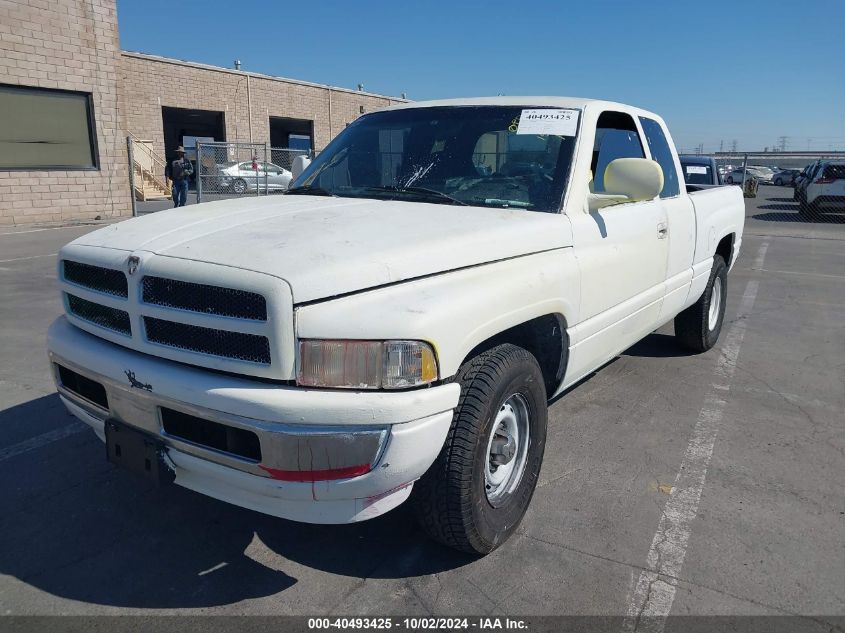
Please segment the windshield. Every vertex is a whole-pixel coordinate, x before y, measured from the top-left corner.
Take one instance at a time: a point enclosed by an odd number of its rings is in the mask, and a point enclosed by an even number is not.
[[[519,208],[557,213],[564,192],[572,160],[578,110],[548,109],[550,116],[568,116],[575,118],[566,125],[519,125],[529,109],[506,106],[449,106],[401,109],[374,113],[360,118],[338,135],[293,184],[289,193],[411,200],[448,204]],[[550,131],[569,134],[536,133]]]

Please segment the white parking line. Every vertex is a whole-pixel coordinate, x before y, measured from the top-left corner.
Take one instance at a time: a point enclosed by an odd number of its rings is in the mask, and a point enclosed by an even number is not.
[[[646,570],[642,571],[629,601],[626,618],[623,625],[623,631],[647,631],[662,632],[676,595],[676,583],[682,569],[691,533],[691,525],[696,516],[719,425],[722,419],[725,403],[723,397],[728,393],[750,314],[758,292],[758,282],[752,279],[746,286],[735,321],[727,334],[716,368],[717,381],[712,384],[700,413],[669,497],[666,503],[646,559]],[[768,243],[764,243],[759,249],[755,263],[764,259]]]
[[[768,242],[764,242],[760,247],[752,265],[752,269],[761,269],[763,266],[765,257],[769,244]]]
[[[49,444],[90,428],[83,423],[73,423],[55,430],[31,438],[0,450],[0,462],[30,451],[35,450]]]
[[[760,272],[765,272],[779,274],[798,275],[822,278],[845,279],[845,275],[827,274],[812,272],[767,269],[755,266],[754,269]]]
[[[10,259],[0,260],[0,264],[5,263],[35,259],[47,257],[52,257],[57,255],[59,253],[52,253],[48,254],[39,255],[14,258]]]
[[[102,225],[99,223],[95,224],[76,224],[64,226],[39,228],[17,231],[12,231],[0,233],[0,236],[5,236],[34,233],[37,232],[61,230],[76,229],[84,227],[96,227]]]

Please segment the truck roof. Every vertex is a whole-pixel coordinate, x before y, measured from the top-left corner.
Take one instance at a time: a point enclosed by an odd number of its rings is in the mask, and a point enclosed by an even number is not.
[[[618,110],[640,115],[660,118],[656,114],[630,105],[609,101],[576,97],[550,96],[496,96],[494,97],[481,97],[448,99],[410,102],[391,106],[383,110],[393,110],[415,108],[446,106],[509,106],[573,108],[582,109],[589,107]]]

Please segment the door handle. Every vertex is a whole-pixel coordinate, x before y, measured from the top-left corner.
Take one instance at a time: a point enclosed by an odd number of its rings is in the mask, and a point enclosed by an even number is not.
[[[657,226],[657,231],[658,239],[665,239],[668,234],[668,228],[666,223],[659,223]]]

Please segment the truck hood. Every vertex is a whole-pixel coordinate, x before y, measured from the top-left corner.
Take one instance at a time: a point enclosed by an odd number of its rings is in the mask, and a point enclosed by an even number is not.
[[[290,285],[295,303],[306,302],[475,265],[570,246],[572,242],[570,225],[565,215],[532,212],[524,210],[456,206],[402,201],[317,197],[292,195],[249,199],[234,199],[162,211],[105,227],[75,240],[76,244],[123,250],[218,264],[264,273],[283,279]]]

